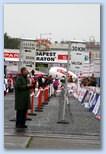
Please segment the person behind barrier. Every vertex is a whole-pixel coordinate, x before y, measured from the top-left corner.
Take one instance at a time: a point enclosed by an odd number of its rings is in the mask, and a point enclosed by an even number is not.
[[[44,88],[49,85],[51,84],[49,83],[51,83],[49,78],[51,78],[49,76],[45,76],[41,79],[45,81],[43,82]]]
[[[16,128],[27,128],[26,124],[25,126],[26,120],[26,118],[27,110],[30,109],[30,88],[32,88],[32,86],[29,82],[27,75],[28,75],[28,70],[24,67],[21,68],[21,72],[20,76],[17,77],[15,85],[15,102],[16,118]]]
[[[49,77],[48,75],[47,84],[49,85],[53,83],[53,79],[51,75]]]
[[[35,92],[36,83],[36,79],[34,78],[35,77],[28,74],[28,78],[29,82],[32,86],[31,90],[30,88],[30,93]]]
[[[9,92],[13,92],[14,89],[13,78],[12,74],[9,74],[8,76],[7,83],[8,81],[8,86]]]
[[[96,79],[93,73],[90,79],[91,86],[96,86]]]
[[[59,82],[58,78],[56,77],[53,83],[54,92],[54,96],[56,96],[56,91],[58,90]]]
[[[35,71],[33,69],[31,72],[31,77],[35,77]]]
[[[64,87],[65,87],[65,77],[63,76],[60,81],[61,83],[61,88]]]
[[[43,87],[43,82],[42,77],[44,76],[40,75],[38,78],[38,89],[41,87]]]

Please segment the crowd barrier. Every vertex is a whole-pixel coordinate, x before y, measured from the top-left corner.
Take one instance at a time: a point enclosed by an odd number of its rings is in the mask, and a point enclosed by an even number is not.
[[[88,109],[88,111],[93,113],[95,115],[96,119],[100,120],[101,118],[101,108],[100,93],[100,88],[96,87],[80,87],[79,90],[79,92],[76,85],[72,86],[74,85],[70,85],[70,89],[69,92],[72,93],[73,96],[83,105],[84,105],[84,107]]]
[[[49,87],[48,85],[45,89],[44,87],[44,93],[43,91],[44,95],[43,94],[44,97],[43,105],[44,103],[44,105],[48,104],[49,96]]]
[[[26,115],[26,119],[28,120],[32,120],[29,118],[29,115],[36,115],[35,111],[34,110],[34,90],[30,95],[30,103],[31,109],[28,110]]]
[[[42,112],[43,110],[43,104],[42,100],[43,96],[43,89],[40,88],[38,91],[37,95],[35,95],[34,104],[34,110],[37,112]]]
[[[49,89],[49,95],[50,97],[54,95],[54,91],[53,84],[50,84]]]
[[[45,89],[41,88],[39,89],[37,95],[35,95],[34,104],[34,108],[36,112],[42,112],[43,110],[43,106],[48,104],[49,98],[52,94],[50,90],[50,86],[46,86],[48,87],[43,88]]]
[[[34,92],[32,92],[30,96],[31,108],[31,113],[34,113]]]

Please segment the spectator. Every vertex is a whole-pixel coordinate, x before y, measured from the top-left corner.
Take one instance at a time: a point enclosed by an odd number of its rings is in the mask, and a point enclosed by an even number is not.
[[[53,81],[54,92],[54,96],[56,96],[56,93],[59,85],[59,81],[57,77],[56,76],[54,83]]]
[[[33,69],[31,72],[31,76],[34,77],[35,77],[35,71]]]
[[[9,78],[7,79],[9,92],[13,92],[14,88],[14,84],[12,75],[10,74]]]
[[[94,75],[93,73],[90,79],[91,86],[96,86],[96,77],[95,79]]]
[[[53,79],[51,75],[49,76],[48,77],[48,82],[47,80],[48,85],[52,84],[53,83]]]
[[[38,79],[38,89],[41,87],[43,87],[43,83],[42,76],[39,76]]]
[[[25,126],[26,121],[26,117],[27,111],[30,107],[30,88],[32,88],[31,84],[29,84],[29,81],[27,77],[28,73],[27,69],[24,67],[22,67],[21,70],[21,75],[18,77],[17,77],[15,85],[15,102],[16,118],[16,128],[27,128],[26,124]]]

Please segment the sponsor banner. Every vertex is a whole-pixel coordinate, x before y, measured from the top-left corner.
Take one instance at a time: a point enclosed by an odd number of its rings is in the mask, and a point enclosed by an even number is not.
[[[19,50],[9,49],[4,49],[4,57],[5,61],[19,61]]]
[[[68,51],[36,51],[36,62],[47,63],[67,63],[68,57]]]

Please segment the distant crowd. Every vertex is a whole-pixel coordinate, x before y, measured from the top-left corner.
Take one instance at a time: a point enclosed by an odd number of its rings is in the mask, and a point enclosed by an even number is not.
[[[38,88],[38,89],[40,88],[44,88],[49,85],[52,84],[53,84],[54,90],[57,90],[59,85],[60,85],[63,83],[61,82],[63,78],[65,81],[64,75],[60,80],[56,74],[56,77],[54,78],[50,75],[38,74],[37,75],[33,69],[32,71],[28,73],[28,78],[30,82],[33,86],[32,85],[33,89]],[[9,92],[10,92],[10,93],[14,91],[15,83],[18,76],[19,78],[20,74],[15,75],[11,74],[8,74],[6,78],[4,76],[4,95]],[[91,77],[85,77],[80,80],[80,85],[87,86],[96,86],[97,84],[96,77],[95,79],[94,75],[93,73]],[[73,81],[72,77],[70,77],[72,76],[68,77],[68,82],[76,82],[77,84],[77,81]]]
[[[83,78],[81,81],[81,85],[86,86],[94,86],[94,88],[97,84],[97,81],[95,77],[94,78],[94,74],[91,75],[93,76]],[[98,85],[99,87],[99,84]]]

